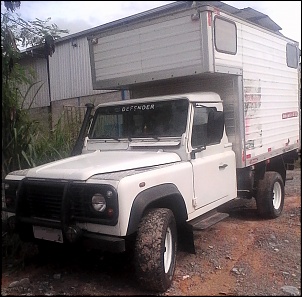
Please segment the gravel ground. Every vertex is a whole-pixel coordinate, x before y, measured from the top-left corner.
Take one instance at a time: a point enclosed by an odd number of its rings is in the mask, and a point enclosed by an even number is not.
[[[293,180],[287,181],[285,189],[286,195],[283,213],[279,218],[272,220],[263,220],[258,218],[254,200],[249,201],[241,200],[236,201],[228,211],[231,216],[204,231],[195,231],[196,255],[178,252],[175,275],[171,288],[160,296],[185,296],[189,295],[204,296],[269,296],[301,296],[301,171],[297,170],[288,172],[288,176],[293,176]],[[3,257],[7,251],[2,249],[2,280],[1,295],[100,295],[150,295],[150,293],[139,288],[135,279],[133,266],[127,254],[114,255],[91,252],[87,253],[53,253],[43,258],[38,254],[35,246],[30,244],[23,244],[14,254],[15,258]]]

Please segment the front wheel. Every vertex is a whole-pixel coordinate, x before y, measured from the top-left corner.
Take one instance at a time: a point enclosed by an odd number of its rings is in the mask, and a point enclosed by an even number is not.
[[[177,247],[177,235],[175,219],[172,211],[165,208],[160,208],[158,209],[151,209],[142,219],[139,225],[135,247],[135,257],[136,273],[142,287],[151,291],[164,292],[171,286],[175,268]]]
[[[256,198],[257,209],[260,216],[264,218],[276,218],[281,215],[283,209],[284,203],[284,195],[285,197],[284,188],[284,183],[282,178],[280,174],[276,172],[266,172],[263,179],[259,181]]]

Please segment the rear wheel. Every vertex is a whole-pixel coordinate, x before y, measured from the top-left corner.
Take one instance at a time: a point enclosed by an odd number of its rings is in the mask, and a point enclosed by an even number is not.
[[[259,215],[265,218],[276,218],[281,215],[283,209],[284,203],[284,183],[282,178],[280,174],[276,172],[266,172],[263,179],[259,181],[258,186],[256,198],[257,208]]]
[[[172,211],[164,208],[150,210],[142,219],[139,226],[135,247],[135,257],[136,273],[142,287],[146,288],[152,291],[165,292],[171,285],[175,268],[177,245],[177,235],[175,219]]]

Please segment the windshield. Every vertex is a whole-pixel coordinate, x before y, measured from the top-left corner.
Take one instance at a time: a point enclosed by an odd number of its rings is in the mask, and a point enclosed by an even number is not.
[[[130,104],[124,103],[117,106],[109,106],[98,108],[93,121],[89,137],[93,139],[106,138],[117,139],[122,138],[126,138],[130,139],[134,137],[151,137],[155,138],[162,137],[179,137],[185,132],[188,112],[188,100],[184,99],[175,100]]]

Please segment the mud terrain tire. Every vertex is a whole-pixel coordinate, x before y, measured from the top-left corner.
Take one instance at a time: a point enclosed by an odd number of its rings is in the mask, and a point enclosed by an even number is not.
[[[264,218],[269,219],[276,218],[280,216],[282,212],[284,204],[284,195],[285,197],[284,188],[284,183],[282,178],[280,174],[276,172],[266,172],[263,179],[259,181],[257,193],[256,198],[257,210],[259,215]]]
[[[135,245],[135,256],[134,256],[136,271],[136,275],[142,287],[151,291],[161,292],[165,292],[171,285],[174,273],[175,267],[177,247],[177,235],[175,219],[172,211],[164,208],[160,208],[156,209],[151,209],[142,219],[139,225],[137,237]]]

